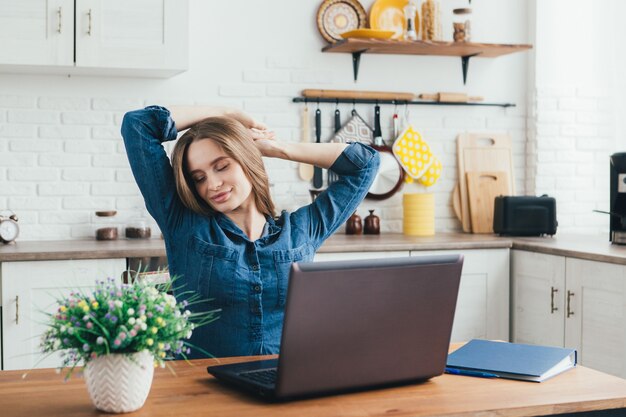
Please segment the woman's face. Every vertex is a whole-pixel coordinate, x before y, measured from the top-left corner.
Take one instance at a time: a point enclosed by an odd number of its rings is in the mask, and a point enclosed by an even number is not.
[[[218,143],[209,139],[201,139],[190,144],[187,151],[187,166],[192,180],[199,195],[216,211],[227,214],[239,208],[247,208],[254,204],[254,199],[252,195],[252,186],[239,163],[227,155]]]

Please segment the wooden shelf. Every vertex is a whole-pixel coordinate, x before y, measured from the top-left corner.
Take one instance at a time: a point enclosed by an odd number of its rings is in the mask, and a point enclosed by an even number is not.
[[[322,50],[322,52],[351,53],[353,58],[354,79],[357,80],[361,53],[444,56],[461,57],[462,61],[464,84],[466,80],[470,57],[480,57],[491,58],[532,49],[532,45],[524,44],[493,44],[432,41],[410,41],[348,38],[326,46]]]

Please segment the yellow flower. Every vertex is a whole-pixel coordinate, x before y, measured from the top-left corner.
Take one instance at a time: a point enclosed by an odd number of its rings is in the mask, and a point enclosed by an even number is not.
[[[97,301],[93,301],[92,304],[91,303],[93,309],[97,309],[99,307],[99,303]]]
[[[157,345],[159,350],[163,350],[164,348],[164,343],[160,342],[159,341],[158,345]]]
[[[86,302],[83,300],[82,300],[78,302],[78,306],[82,308],[82,307],[86,305]]]
[[[60,306],[59,309],[60,312],[65,312],[67,310],[66,306]]]
[[[156,334],[158,330],[156,327],[151,327],[150,332],[151,330],[152,334]]]
[[[160,351],[162,352],[159,352],[159,357],[164,358],[165,358],[166,354],[164,351]]]
[[[157,317],[156,320],[157,324],[161,324],[163,322],[163,318],[161,317]]]
[[[85,313],[89,312],[90,308],[89,310],[89,306],[86,305],[82,307],[82,309]]]
[[[147,340],[146,338],[146,343],[148,346],[152,346],[154,342],[152,338],[148,338]]]

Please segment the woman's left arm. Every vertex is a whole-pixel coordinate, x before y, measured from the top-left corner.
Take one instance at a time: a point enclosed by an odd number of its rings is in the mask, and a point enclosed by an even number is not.
[[[263,133],[256,135],[252,134],[255,139],[255,144],[261,152],[263,156],[284,159],[317,166],[326,169],[330,168],[337,159],[347,147],[349,145],[342,143],[283,143],[272,140],[263,139]]]

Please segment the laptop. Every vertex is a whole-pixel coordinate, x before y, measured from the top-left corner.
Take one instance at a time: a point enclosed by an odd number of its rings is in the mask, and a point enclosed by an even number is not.
[[[424,381],[444,372],[450,340],[463,261],[462,254],[306,263],[295,263],[291,266],[279,357],[274,359],[213,366],[206,368],[217,379],[272,400],[279,400],[316,396]]]

